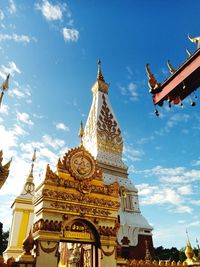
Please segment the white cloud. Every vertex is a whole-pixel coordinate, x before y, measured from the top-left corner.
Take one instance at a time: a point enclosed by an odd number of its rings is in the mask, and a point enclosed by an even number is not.
[[[19,139],[19,137],[24,135],[27,133],[18,125],[14,124],[11,130],[10,128],[9,130],[4,127],[4,125],[0,125],[0,149],[2,149],[3,150],[5,155],[9,155],[7,156],[9,157],[13,156],[13,148],[17,147],[17,143]]]
[[[139,98],[138,89],[138,85],[136,83],[132,82],[130,82],[127,86],[127,87],[122,86],[118,84],[119,89],[120,89],[122,95],[128,96],[131,101],[133,101],[133,102],[138,100]]]
[[[71,29],[64,27],[62,31],[63,31],[63,36],[65,41],[67,42],[72,41],[76,42],[77,41],[79,37],[79,33],[78,30],[74,29]]]
[[[0,36],[0,42],[7,41],[13,41],[19,43],[29,43],[31,40],[36,42],[37,41],[35,37],[31,37],[27,35],[19,35],[14,33],[12,34],[5,34],[1,33]]]
[[[21,86],[16,82],[15,81],[13,82],[17,84],[17,87],[12,88],[9,90],[8,91],[9,96],[14,97],[16,97],[20,99],[23,98],[29,98],[31,95],[31,90],[29,85],[25,86],[27,87],[18,88]]]
[[[36,9],[40,10],[45,18],[49,21],[61,20],[63,16],[63,9],[61,5],[54,5],[52,4],[48,1],[47,0],[43,0],[42,4],[36,4]]]
[[[17,9],[16,8],[15,2],[13,0],[9,0],[9,5],[8,10],[10,14],[12,14],[16,13]]]
[[[21,74],[21,72],[19,68],[17,66],[15,62],[11,61],[12,62],[9,62],[7,66],[3,65],[1,65],[0,70],[0,77],[5,80],[7,75],[9,74],[13,76],[15,75],[15,73]]]
[[[192,200],[191,203],[195,205],[200,206],[200,200]]]
[[[20,113],[21,112],[17,112],[17,121],[21,122],[22,123],[26,124],[30,126],[32,126],[35,124],[30,120],[29,116],[30,115],[24,112]]]
[[[133,147],[129,146],[124,146],[123,155],[125,159],[128,159],[132,161],[136,161],[141,160],[141,158],[144,154],[145,153],[141,150],[134,149]]]
[[[183,186],[182,186],[177,189],[180,194],[183,195],[191,195],[192,193],[192,189],[191,185],[185,185]]]
[[[131,82],[129,83],[127,88],[130,94],[130,100],[135,101],[137,101],[139,96],[138,92],[137,91],[137,85],[135,83]]]
[[[5,16],[4,15],[3,11],[1,9],[0,12],[0,20],[3,20]]]
[[[2,104],[1,107],[1,114],[8,115],[9,107],[8,105]]]
[[[141,200],[140,204],[145,205],[164,205],[168,207],[169,211],[177,213],[192,213],[193,209],[189,206],[185,204],[186,200],[185,201],[184,195],[188,194],[189,196],[189,189],[183,186],[179,191],[175,188],[171,188],[165,184],[155,185],[154,186],[147,184],[139,184],[141,185],[137,185],[137,186]]]
[[[56,123],[56,128],[60,130],[67,131],[68,132],[69,131],[69,127],[68,127],[63,123],[58,123],[57,125]]]
[[[192,163],[193,166],[200,166],[200,159],[196,160],[195,159]]]
[[[54,139],[48,135],[44,135],[42,138],[43,141],[45,145],[47,145],[55,149],[62,148],[60,147],[64,146],[65,142],[63,140],[59,139]]]

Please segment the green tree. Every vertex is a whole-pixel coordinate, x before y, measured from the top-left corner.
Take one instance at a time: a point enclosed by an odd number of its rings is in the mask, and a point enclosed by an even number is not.
[[[6,247],[7,249],[9,235],[9,231],[3,232],[3,225],[4,224],[0,223],[0,254],[1,256],[4,250],[5,252]]]

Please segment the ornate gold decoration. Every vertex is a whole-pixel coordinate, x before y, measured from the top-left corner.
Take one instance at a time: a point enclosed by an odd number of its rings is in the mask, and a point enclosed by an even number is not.
[[[53,190],[48,189],[44,189],[42,193],[44,197],[52,198],[53,199],[76,202],[83,204],[89,204],[98,206],[109,207],[118,208],[120,205],[118,201],[107,200],[103,198],[100,198],[92,197],[86,194],[76,194],[65,192],[61,192]],[[88,185],[89,189],[88,190],[92,189],[90,188],[92,187]],[[81,182],[80,186],[82,184]],[[87,185],[86,183],[85,185]],[[83,193],[85,193],[84,191]]]
[[[113,255],[113,254],[115,251],[115,246],[111,252],[107,251],[107,253],[102,247],[101,250],[105,256],[109,256]]]
[[[47,218],[46,220],[41,219],[39,220],[38,221],[34,223],[33,228],[33,233],[37,232],[38,230],[51,231],[60,232],[62,227],[62,221],[58,222],[56,219],[56,221],[50,220],[50,222]]]
[[[72,212],[77,213],[83,216],[83,215],[87,214],[99,216],[107,216],[111,214],[111,212],[105,209],[102,209],[93,207],[89,207],[78,205],[66,203],[62,203],[55,202],[51,203],[51,205],[52,207],[57,209],[60,210],[64,210],[66,212]]]
[[[63,159],[63,163],[65,167],[74,178],[81,181],[84,180],[91,180],[94,178],[102,178],[102,173],[100,167],[98,167],[97,163],[89,152],[81,145],[81,146],[70,150],[68,153],[66,153]]]
[[[81,192],[85,186],[85,185],[84,181],[72,181],[61,178],[50,169],[49,165],[47,165],[45,180],[45,184],[56,185],[57,187],[72,188],[73,188]],[[99,186],[91,184],[88,183],[87,191],[88,190],[92,193],[97,193],[102,194],[116,196],[116,198],[119,194],[119,186],[117,182],[112,183],[114,184],[108,185]],[[100,178],[102,175],[101,169],[100,168],[98,174]],[[36,195],[35,199],[39,197],[40,197],[40,195]],[[97,172],[99,170],[96,170],[96,174]]]
[[[12,159],[7,163],[4,165],[2,165],[3,157],[3,152],[1,149],[0,154],[0,190],[1,188],[5,182],[9,174],[9,169]]]
[[[120,224],[116,223],[114,227],[104,226],[99,226],[99,234],[105,236],[114,236],[116,237],[118,229],[119,229]]]
[[[78,191],[82,192],[82,183],[84,182],[65,180],[67,179],[61,178],[57,175],[50,169],[49,165],[47,165],[47,167],[45,181],[46,184],[55,185],[58,187],[71,188],[77,189]],[[88,183],[88,187],[91,193],[96,193],[114,196],[117,197],[119,194],[119,186],[117,182],[112,183],[114,184],[108,185],[99,186],[91,184]],[[40,195],[36,195],[36,198],[40,197]]]
[[[150,89],[149,92],[152,93],[156,93],[161,91],[160,86],[160,85],[157,81],[154,76],[151,72],[149,66],[149,64],[146,64],[146,71],[149,79],[148,84]]]
[[[121,133],[121,131],[118,127],[117,123],[114,118],[112,113],[110,111],[106,102],[106,99],[104,94],[102,94],[102,98],[103,102],[102,106],[97,123],[97,142],[100,149],[107,152],[116,154],[122,156],[123,144]]]

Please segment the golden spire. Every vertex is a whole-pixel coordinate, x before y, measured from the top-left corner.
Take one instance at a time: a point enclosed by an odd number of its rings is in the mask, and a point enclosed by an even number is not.
[[[171,66],[169,59],[167,62],[167,67],[168,67],[171,74],[172,74],[176,71],[175,70],[172,65]]]
[[[189,34],[188,33],[188,38],[191,42],[196,43],[197,43],[197,49],[199,49],[200,47],[200,36],[192,38],[192,36],[191,38]]]
[[[1,188],[5,182],[9,174],[9,170],[12,159],[12,157],[9,162],[7,162],[4,166],[2,165],[3,157],[3,152],[1,149],[0,154],[0,190]]]
[[[83,139],[82,141],[84,134],[84,130],[83,125],[81,120],[79,132],[78,136],[80,137],[80,143],[82,146],[83,143]]]
[[[97,80],[101,80],[101,81],[105,82],[104,78],[101,71],[101,62],[99,59],[97,63],[98,65],[98,71],[97,76]]]
[[[97,77],[95,82],[93,86],[92,87],[92,92],[95,93],[99,92],[99,91],[103,93],[106,93],[107,95],[109,87],[109,84],[106,83],[102,74],[101,67],[101,62],[99,59],[97,63],[98,64],[98,68]]]
[[[155,93],[159,91],[160,91],[160,85],[157,81],[154,76],[151,72],[149,66],[149,64],[146,64],[146,71],[149,79],[148,84],[150,89],[149,92],[151,93]]]
[[[2,101],[4,94],[4,93],[9,87],[8,83],[10,74],[8,74],[6,78],[6,79],[1,86],[2,94],[1,92],[0,101],[0,107],[2,102]]]
[[[32,160],[31,169],[29,174],[26,180],[26,183],[25,184],[22,192],[21,195],[26,195],[28,194],[33,195],[34,193],[35,186],[33,182],[33,177],[34,179],[33,175],[34,163],[36,159],[36,149],[34,149],[34,154],[33,152]]]

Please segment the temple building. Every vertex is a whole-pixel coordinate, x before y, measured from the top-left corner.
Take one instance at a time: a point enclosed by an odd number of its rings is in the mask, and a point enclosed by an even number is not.
[[[62,158],[58,159],[57,168],[55,172],[47,164],[46,173],[43,181],[35,190],[33,178],[33,160],[30,174],[27,179],[22,193],[15,200],[13,206],[13,219],[10,234],[8,248],[4,253],[4,257],[13,257],[27,266],[43,267],[41,266],[61,267],[66,266],[75,267],[125,266],[125,259],[148,259],[153,255],[152,228],[142,214],[139,207],[138,192],[128,176],[128,168],[123,161],[122,157],[123,147],[123,139],[120,127],[110,104],[108,96],[109,85],[104,80],[99,61],[96,81],[92,87],[93,99],[88,118],[84,128],[81,122],[79,135],[81,144],[65,153]]]

